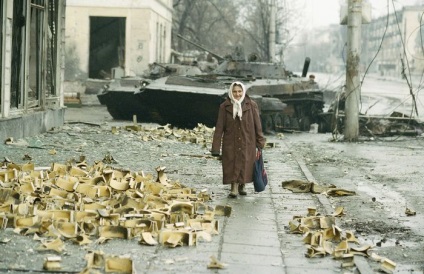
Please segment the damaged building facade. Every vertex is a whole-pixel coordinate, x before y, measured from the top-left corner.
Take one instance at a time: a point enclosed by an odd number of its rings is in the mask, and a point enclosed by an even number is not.
[[[363,25],[362,53],[363,55],[362,59],[363,64],[371,64],[371,71],[377,72],[381,75],[396,77],[401,77],[403,72],[415,75],[421,75],[424,68],[424,54],[422,46],[424,34],[424,29],[422,28],[423,20],[424,5],[418,6],[406,6],[395,12],[372,20],[370,24]]]
[[[63,92],[62,83],[64,62],[63,46],[64,40],[64,30],[65,2],[58,0],[9,0],[0,2],[1,39],[0,48],[0,112],[0,137],[2,141],[8,138],[20,138],[35,135],[46,131],[54,127],[62,126],[64,121]]]
[[[125,76],[141,75],[152,62],[169,62],[171,51],[172,5],[172,0],[101,0],[67,0],[66,13],[66,51],[65,90],[66,94],[79,93],[96,93],[97,89],[90,92],[89,82],[99,81],[102,86],[102,81]]]

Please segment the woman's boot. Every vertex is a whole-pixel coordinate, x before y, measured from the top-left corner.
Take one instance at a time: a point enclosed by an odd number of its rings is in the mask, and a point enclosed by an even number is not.
[[[241,195],[247,195],[247,193],[245,189],[245,184],[239,184],[238,187],[238,193]]]
[[[231,190],[229,196],[231,198],[235,198],[237,197],[238,187],[238,183],[231,183]]]

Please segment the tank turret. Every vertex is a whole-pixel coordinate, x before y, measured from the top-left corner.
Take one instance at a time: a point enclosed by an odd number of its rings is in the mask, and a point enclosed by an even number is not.
[[[232,54],[224,56],[214,53],[202,46],[192,42],[180,35],[176,36],[196,46],[214,56],[220,63],[212,72],[194,75],[172,75],[151,81],[134,89],[135,98],[130,104],[137,104],[138,108],[132,108],[132,113],[128,113],[127,118],[132,117],[133,114],[140,115],[139,121],[151,121],[162,124],[168,123],[180,127],[195,127],[199,122],[208,126],[215,126],[219,104],[226,98],[228,89],[231,83],[235,81],[240,81],[244,83],[247,89],[247,93],[258,103],[263,126],[265,132],[288,130],[309,130],[311,123],[320,123],[321,116],[319,114],[323,112],[324,102],[323,92],[319,88],[315,81],[306,78],[311,59],[306,57],[301,77],[285,69],[284,65],[280,63],[261,62],[256,54],[250,54],[247,59],[242,48],[236,48]]]

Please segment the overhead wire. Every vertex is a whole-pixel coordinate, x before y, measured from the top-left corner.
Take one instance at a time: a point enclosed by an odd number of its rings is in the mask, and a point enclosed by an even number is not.
[[[374,56],[369,63],[360,82],[360,86],[362,87],[366,76],[371,66],[374,62],[378,55],[381,49],[388,29],[390,12],[389,7],[389,0],[387,0],[387,8],[386,23],[384,31],[378,48]],[[362,109],[362,95],[360,95],[360,105],[361,105],[359,113]]]
[[[419,26],[410,33],[407,40],[407,44],[408,46],[409,42],[413,35],[416,30],[419,30],[420,38],[421,53],[424,57],[424,53],[423,28],[423,22],[424,12],[422,12],[420,17]],[[422,72],[421,71],[421,76],[415,93],[416,99],[421,105],[422,106],[424,106],[419,97],[418,98],[418,93],[423,89],[424,79],[424,73]],[[409,51],[408,52],[412,57],[412,58],[420,60],[424,60],[424,58],[419,58],[415,57],[413,53],[410,52],[408,47],[405,48]]]
[[[368,71],[378,55],[381,49],[388,29],[390,12],[389,9],[389,0],[387,0],[387,10],[386,23],[384,31],[378,48],[374,56],[368,65],[364,73],[363,77],[361,81],[361,87],[363,83],[366,75],[367,75]]]
[[[409,94],[408,98],[412,97],[413,105],[411,109],[411,114],[409,118],[409,122],[412,118],[412,114],[415,110],[416,115],[419,116],[418,111],[417,105],[417,101],[418,93],[421,88],[417,89],[416,93],[412,92],[412,82],[411,71],[408,58],[406,54],[406,47],[402,35],[402,33],[395,6],[393,0],[392,1],[393,8],[394,10],[394,14],[399,32],[399,36],[402,42],[403,58],[401,58],[402,63],[404,57],[406,60],[406,67],[409,78],[409,80],[407,76],[405,70],[403,70],[403,76],[406,80],[409,90]],[[389,6],[390,2],[387,0],[387,12],[385,29],[378,48],[374,56],[371,60],[367,67],[361,80],[359,85],[362,86],[366,77],[371,66],[374,62],[382,48],[383,43],[389,26],[390,10]],[[345,91],[345,98],[346,98],[358,87],[354,87],[349,91]],[[347,65],[343,54],[345,50],[346,44],[345,44],[342,50],[342,58],[347,68]],[[424,48],[423,43],[422,32],[420,32],[421,44],[423,53],[424,55]],[[395,109],[404,103],[408,99],[403,99],[405,100],[401,100],[399,105],[395,107]],[[423,13],[420,20],[420,30],[422,27]],[[423,77],[422,73],[419,87],[421,87]],[[361,94],[359,100],[360,100],[361,108],[362,110],[362,99]]]
[[[406,53],[406,47],[402,37],[402,33],[400,28],[400,24],[398,19],[393,0],[392,0],[392,4],[394,9],[394,14],[399,32],[399,36],[401,39],[402,45],[402,49],[404,53],[404,57],[406,58],[409,77],[409,81],[405,73],[404,76],[407,80],[407,84],[413,101],[414,107],[411,111],[411,113],[410,117],[413,117],[412,113],[414,108],[417,115],[418,117],[418,110],[416,102],[417,102],[416,95],[419,95],[412,92],[412,84],[410,68],[408,59]],[[389,0],[387,2],[387,9],[386,24],[384,32],[379,46],[376,53],[370,62],[365,71],[365,72],[361,81],[361,87],[369,70],[369,69],[381,50],[387,31],[389,23],[390,12],[389,9]],[[401,104],[402,104],[406,101],[402,101]],[[422,24],[420,23],[420,29]],[[422,34],[420,31],[420,35],[422,36]],[[422,19],[422,16],[421,18],[420,22]],[[423,48],[423,52],[424,54],[424,50]],[[418,89],[417,92],[419,91]]]
[[[399,35],[402,43],[404,58],[405,58],[406,62],[406,67],[408,74],[408,75],[406,75],[405,68],[402,69],[402,74],[404,77],[406,81],[409,88],[409,90],[417,116],[419,116],[415,97],[414,93],[412,91],[412,79],[410,67],[408,57],[406,53],[406,48],[404,40],[402,36],[402,32],[400,28],[400,25],[395,7],[394,0],[392,0],[392,5],[394,10],[394,14],[399,32]],[[402,57],[401,60],[403,67],[404,65],[404,60]],[[411,109],[411,115],[410,115],[412,118],[413,109]],[[409,81],[407,77],[407,76],[409,76]]]
[[[378,55],[382,47],[383,42],[388,28],[389,18],[389,0],[387,0],[387,17],[385,29],[379,46],[374,56],[368,65],[365,71],[362,79],[359,84],[359,87],[362,87],[365,77],[367,74],[372,64]],[[345,43],[341,52],[342,59],[345,65],[346,70],[347,68],[347,62],[344,57],[344,53],[347,46],[347,43]],[[346,100],[347,97],[350,96],[352,92],[356,90],[358,87],[354,87],[349,91],[345,91],[345,94],[344,99]],[[360,93],[359,95],[360,111],[362,108],[362,98]],[[342,89],[347,87],[346,82],[342,87]],[[353,81],[352,77],[350,80]]]
[[[362,86],[369,69],[381,50],[388,29],[389,23],[390,13],[389,4],[389,0],[387,0],[387,8],[386,23],[382,38],[379,46],[374,56],[367,67],[361,81],[361,86]],[[397,15],[393,0],[392,1],[394,12],[394,14],[396,18],[397,24],[399,31],[399,35],[402,41],[403,49],[405,53],[404,55],[406,56],[406,48],[403,42],[401,30],[400,32],[400,25],[398,20],[397,19]],[[401,101],[399,105],[398,105],[392,110],[395,110],[406,101],[406,99],[402,101]],[[417,110],[415,98],[414,96],[413,100],[415,104],[415,107]],[[411,86],[408,81],[408,86],[411,91]],[[410,119],[412,119],[412,110],[411,112]],[[373,106],[378,102],[376,102],[371,106]],[[367,111],[371,108],[369,107]],[[418,110],[417,112],[417,117],[418,115]]]

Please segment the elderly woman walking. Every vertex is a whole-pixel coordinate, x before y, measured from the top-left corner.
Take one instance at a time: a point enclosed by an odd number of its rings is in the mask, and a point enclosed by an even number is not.
[[[213,138],[211,153],[215,156],[219,156],[222,147],[222,158],[223,184],[231,184],[230,198],[237,198],[237,193],[241,195],[247,195],[245,188],[245,184],[252,182],[252,179],[255,159],[258,157],[258,148],[262,149],[265,146],[266,140],[263,133],[259,115],[259,110],[257,104],[247,95],[245,86],[240,82],[234,82],[230,86],[226,100],[220,105],[218,117]]]

